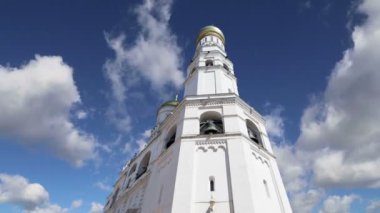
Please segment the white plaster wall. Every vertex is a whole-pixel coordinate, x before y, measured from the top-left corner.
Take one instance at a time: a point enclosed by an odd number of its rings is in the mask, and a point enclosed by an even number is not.
[[[198,80],[199,76],[197,75],[199,74],[198,71],[194,71],[191,76],[190,75],[185,83],[185,87],[184,94],[185,97],[191,95],[195,95],[197,94]]]
[[[194,143],[186,141],[181,141],[178,159],[178,165],[176,173],[176,178],[174,186],[175,187],[173,199],[173,203],[172,208],[170,212],[189,213],[191,210],[192,190],[194,186],[193,183],[193,178],[192,173],[193,175],[194,159]]]
[[[182,132],[181,136],[192,136],[199,135],[200,130],[199,129],[199,113],[198,108],[194,107],[186,107],[184,110],[183,128],[181,129],[180,133]]]
[[[274,178],[272,174],[270,166],[268,160],[266,159],[258,153],[249,148],[248,144],[245,150],[248,150],[245,152],[248,161],[247,163],[247,167],[251,184],[250,183],[252,194],[255,195],[251,198],[254,206],[255,212],[264,212],[262,211],[271,212],[283,212],[277,191],[277,190],[273,183]],[[264,180],[267,182],[265,187]],[[268,193],[266,192],[268,188]]]
[[[208,208],[210,208],[210,200],[216,201],[214,210],[218,209],[217,212],[224,213],[231,213],[231,206],[229,172],[226,149],[226,147],[222,145],[211,145],[209,146],[198,146],[195,151],[195,163],[193,175],[193,201],[192,212],[196,213],[203,212],[207,212]],[[210,191],[210,178],[214,179],[214,183],[215,191]]]
[[[216,93],[215,82],[215,71],[206,71],[208,72],[201,71],[203,72],[199,72],[199,76],[198,80],[199,82],[197,90],[197,95],[210,94],[214,94]]]
[[[174,186],[176,178],[176,174],[178,158],[179,143],[176,142],[165,151],[164,152],[158,161],[155,162],[155,166],[151,171],[149,182],[145,193],[144,202],[142,208],[141,213],[166,212],[171,212],[172,205],[174,192]]]

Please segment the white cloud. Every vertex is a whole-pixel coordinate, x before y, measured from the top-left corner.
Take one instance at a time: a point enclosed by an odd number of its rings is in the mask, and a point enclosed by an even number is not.
[[[290,197],[294,212],[311,212],[317,208],[319,203],[329,187],[341,187],[345,188],[360,187],[380,188],[380,175],[377,171],[380,166],[380,157],[378,153],[380,146],[379,140],[380,136],[380,107],[380,73],[378,69],[380,62],[377,57],[380,53],[380,2],[375,0],[365,0],[359,7],[360,11],[368,15],[367,20],[360,26],[355,27],[352,34],[354,46],[345,51],[343,59],[337,64],[329,78],[328,85],[322,97],[318,100],[314,100],[304,111],[301,122],[301,133],[295,145],[286,143],[284,136],[284,121],[279,110],[273,112],[266,116],[268,133],[272,141],[280,141],[273,148],[285,185]],[[361,198],[356,195],[343,195],[341,196],[329,196],[323,203],[320,213],[331,212],[349,212],[352,203]],[[374,201],[367,206],[367,211],[378,208],[378,202]]]
[[[136,143],[137,143],[138,147],[138,152],[143,150],[147,144],[149,138],[151,134],[151,129],[148,129],[146,130],[141,134]]]
[[[104,191],[111,191],[112,189],[112,187],[100,181],[99,181],[95,183],[95,186],[100,189]]]
[[[90,213],[102,213],[103,211],[104,206],[102,204],[94,202],[92,202],[91,205]]]
[[[123,149],[123,153],[125,154],[129,154],[133,153],[132,143],[128,143],[130,142],[126,143],[125,144]]]
[[[302,158],[302,154],[296,151],[292,145],[284,144],[277,145],[273,144],[273,151],[277,159],[277,161],[281,173],[282,179],[286,187],[287,192],[292,194],[302,190],[306,188],[307,184],[306,176],[307,174],[307,166],[306,162]]]
[[[68,210],[57,205],[49,203],[49,194],[46,190],[41,184],[37,183],[30,183],[25,177],[18,175],[12,175],[0,173],[0,203],[6,203],[13,204],[19,206],[23,209],[25,213],[66,213]]]
[[[312,212],[313,208],[315,208],[316,204],[321,200],[323,193],[322,191],[313,189],[304,192],[302,191],[295,194],[292,198],[292,207],[294,212],[297,213],[301,213]]]
[[[373,213],[380,212],[380,200],[372,200],[367,207],[366,210],[367,213]]]
[[[25,145],[41,147],[77,166],[83,165],[84,161],[91,159],[95,157],[95,141],[93,136],[79,129],[69,120],[70,116],[70,110],[75,104],[80,103],[80,97],[73,78],[73,69],[63,62],[61,57],[55,56],[36,56],[36,58],[30,61],[25,65],[19,68],[4,67],[0,65],[0,135],[16,137],[18,142]]]
[[[67,208],[63,208],[58,205],[54,204],[47,204],[45,205],[36,207],[35,209],[31,210],[26,210],[25,213],[68,213],[68,209]]]
[[[327,187],[365,187],[380,188],[380,174],[377,170],[380,166],[380,156],[378,152],[380,148],[379,140],[380,136],[380,90],[380,74],[379,70],[380,64],[378,57],[380,53],[380,0],[364,0],[358,10],[362,13],[367,15],[366,21],[361,25],[355,27],[352,33],[353,47],[345,51],[342,60],[337,63],[329,78],[328,85],[321,100],[312,103],[304,112],[301,124],[301,133],[297,143],[298,148],[310,153],[310,157],[315,159],[313,164],[316,184]]]
[[[283,139],[284,137],[284,120],[281,114],[283,111],[283,107],[276,107],[275,109],[270,112],[270,114],[264,116],[264,118],[266,121],[266,129],[271,139]]]
[[[321,189],[313,188],[310,182],[309,173],[308,159],[302,151],[297,150],[295,146],[287,142],[285,136],[284,123],[284,119],[282,115],[283,107],[275,107],[269,114],[264,116],[266,120],[266,128],[271,141],[276,141],[276,143],[272,143],[272,148],[277,160],[283,182],[288,193],[291,204],[294,212],[304,213],[305,212],[312,212],[312,210],[321,199],[325,192]]]
[[[169,21],[171,13],[172,0],[144,0],[143,4],[139,5],[135,10],[139,30],[136,40],[130,44],[125,44],[125,34],[119,36],[113,37],[106,35],[106,40],[109,46],[115,53],[115,58],[107,60],[104,66],[105,75],[109,80],[111,84],[112,94],[112,102],[107,113],[111,121],[122,131],[129,131],[131,126],[131,120],[130,116],[126,110],[127,92],[133,87],[140,84],[142,79],[149,82],[152,88],[162,96],[166,96],[171,92],[167,89],[171,87],[179,88],[185,79],[180,69],[182,62],[180,57],[181,53],[181,49],[177,44],[176,37],[169,28]]]
[[[21,176],[17,175],[11,175],[0,173],[0,203],[10,203],[18,205],[25,209],[31,210],[38,206],[48,202],[49,198],[49,194],[41,184],[35,183],[31,183],[25,178]]]
[[[88,113],[82,110],[80,110],[76,112],[76,115],[77,119],[78,119],[83,120],[81,119],[86,119],[88,115]]]
[[[73,202],[72,200],[71,208],[76,209],[74,208],[78,208],[82,206],[83,202],[82,200],[74,200]]]
[[[131,154],[137,153],[143,150],[146,146],[148,142],[149,138],[151,134],[151,129],[148,129],[141,133],[140,133],[136,139],[134,138],[125,143],[123,150],[123,153],[129,155],[133,155]]]
[[[357,200],[361,198],[360,197],[356,195],[350,195],[338,196],[332,195],[334,196],[330,196],[324,201],[322,209],[318,212],[321,213],[346,213],[350,212],[350,208],[352,203]]]

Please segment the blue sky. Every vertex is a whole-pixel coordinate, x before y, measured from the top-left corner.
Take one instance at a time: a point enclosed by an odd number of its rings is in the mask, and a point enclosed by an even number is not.
[[[336,1],[328,0],[208,1],[172,0],[88,1],[6,1],[0,3],[0,212],[99,212],[123,165],[146,141],[149,130],[154,126],[156,110],[160,103],[183,93],[182,82],[185,77],[185,70],[194,53],[196,35],[201,27],[212,24],[218,26],[225,33],[227,54],[234,64],[241,97],[265,117],[283,178],[295,212],[380,212],[380,159],[378,155],[380,148],[380,109],[379,62],[380,46],[380,2],[376,0],[350,0]]]

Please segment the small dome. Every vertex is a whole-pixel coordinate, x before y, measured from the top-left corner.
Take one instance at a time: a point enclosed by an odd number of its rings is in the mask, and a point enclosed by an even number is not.
[[[180,103],[176,100],[171,100],[169,101],[168,101],[162,104],[160,107],[161,108],[165,106],[170,106],[177,107],[179,104]]]
[[[224,45],[225,41],[225,38],[223,32],[218,28],[214,26],[210,25],[209,26],[203,27],[198,35],[196,42],[197,43],[203,38],[206,36],[211,35],[218,37],[223,43]]]
[[[176,100],[171,100],[162,104],[159,108],[157,112],[157,124],[159,124],[165,120],[167,116],[169,116],[175,109],[180,103]]]

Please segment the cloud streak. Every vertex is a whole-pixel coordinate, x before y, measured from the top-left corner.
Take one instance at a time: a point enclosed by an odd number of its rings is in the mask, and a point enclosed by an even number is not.
[[[171,31],[169,27],[169,23],[171,12],[172,0],[145,0],[142,4],[137,6],[134,11],[137,17],[138,32],[136,40],[127,44],[125,40],[126,36],[124,33],[114,37],[106,34],[106,40],[109,47],[114,51],[115,57],[107,60],[104,65],[104,72],[111,85],[111,102],[107,115],[120,131],[127,132],[131,129],[131,117],[127,110],[128,94],[132,88],[140,86],[142,82],[148,82],[153,90],[162,96],[167,96],[168,88],[179,88],[185,79],[180,69],[182,65],[181,53],[181,49],[177,44],[177,38]]]

